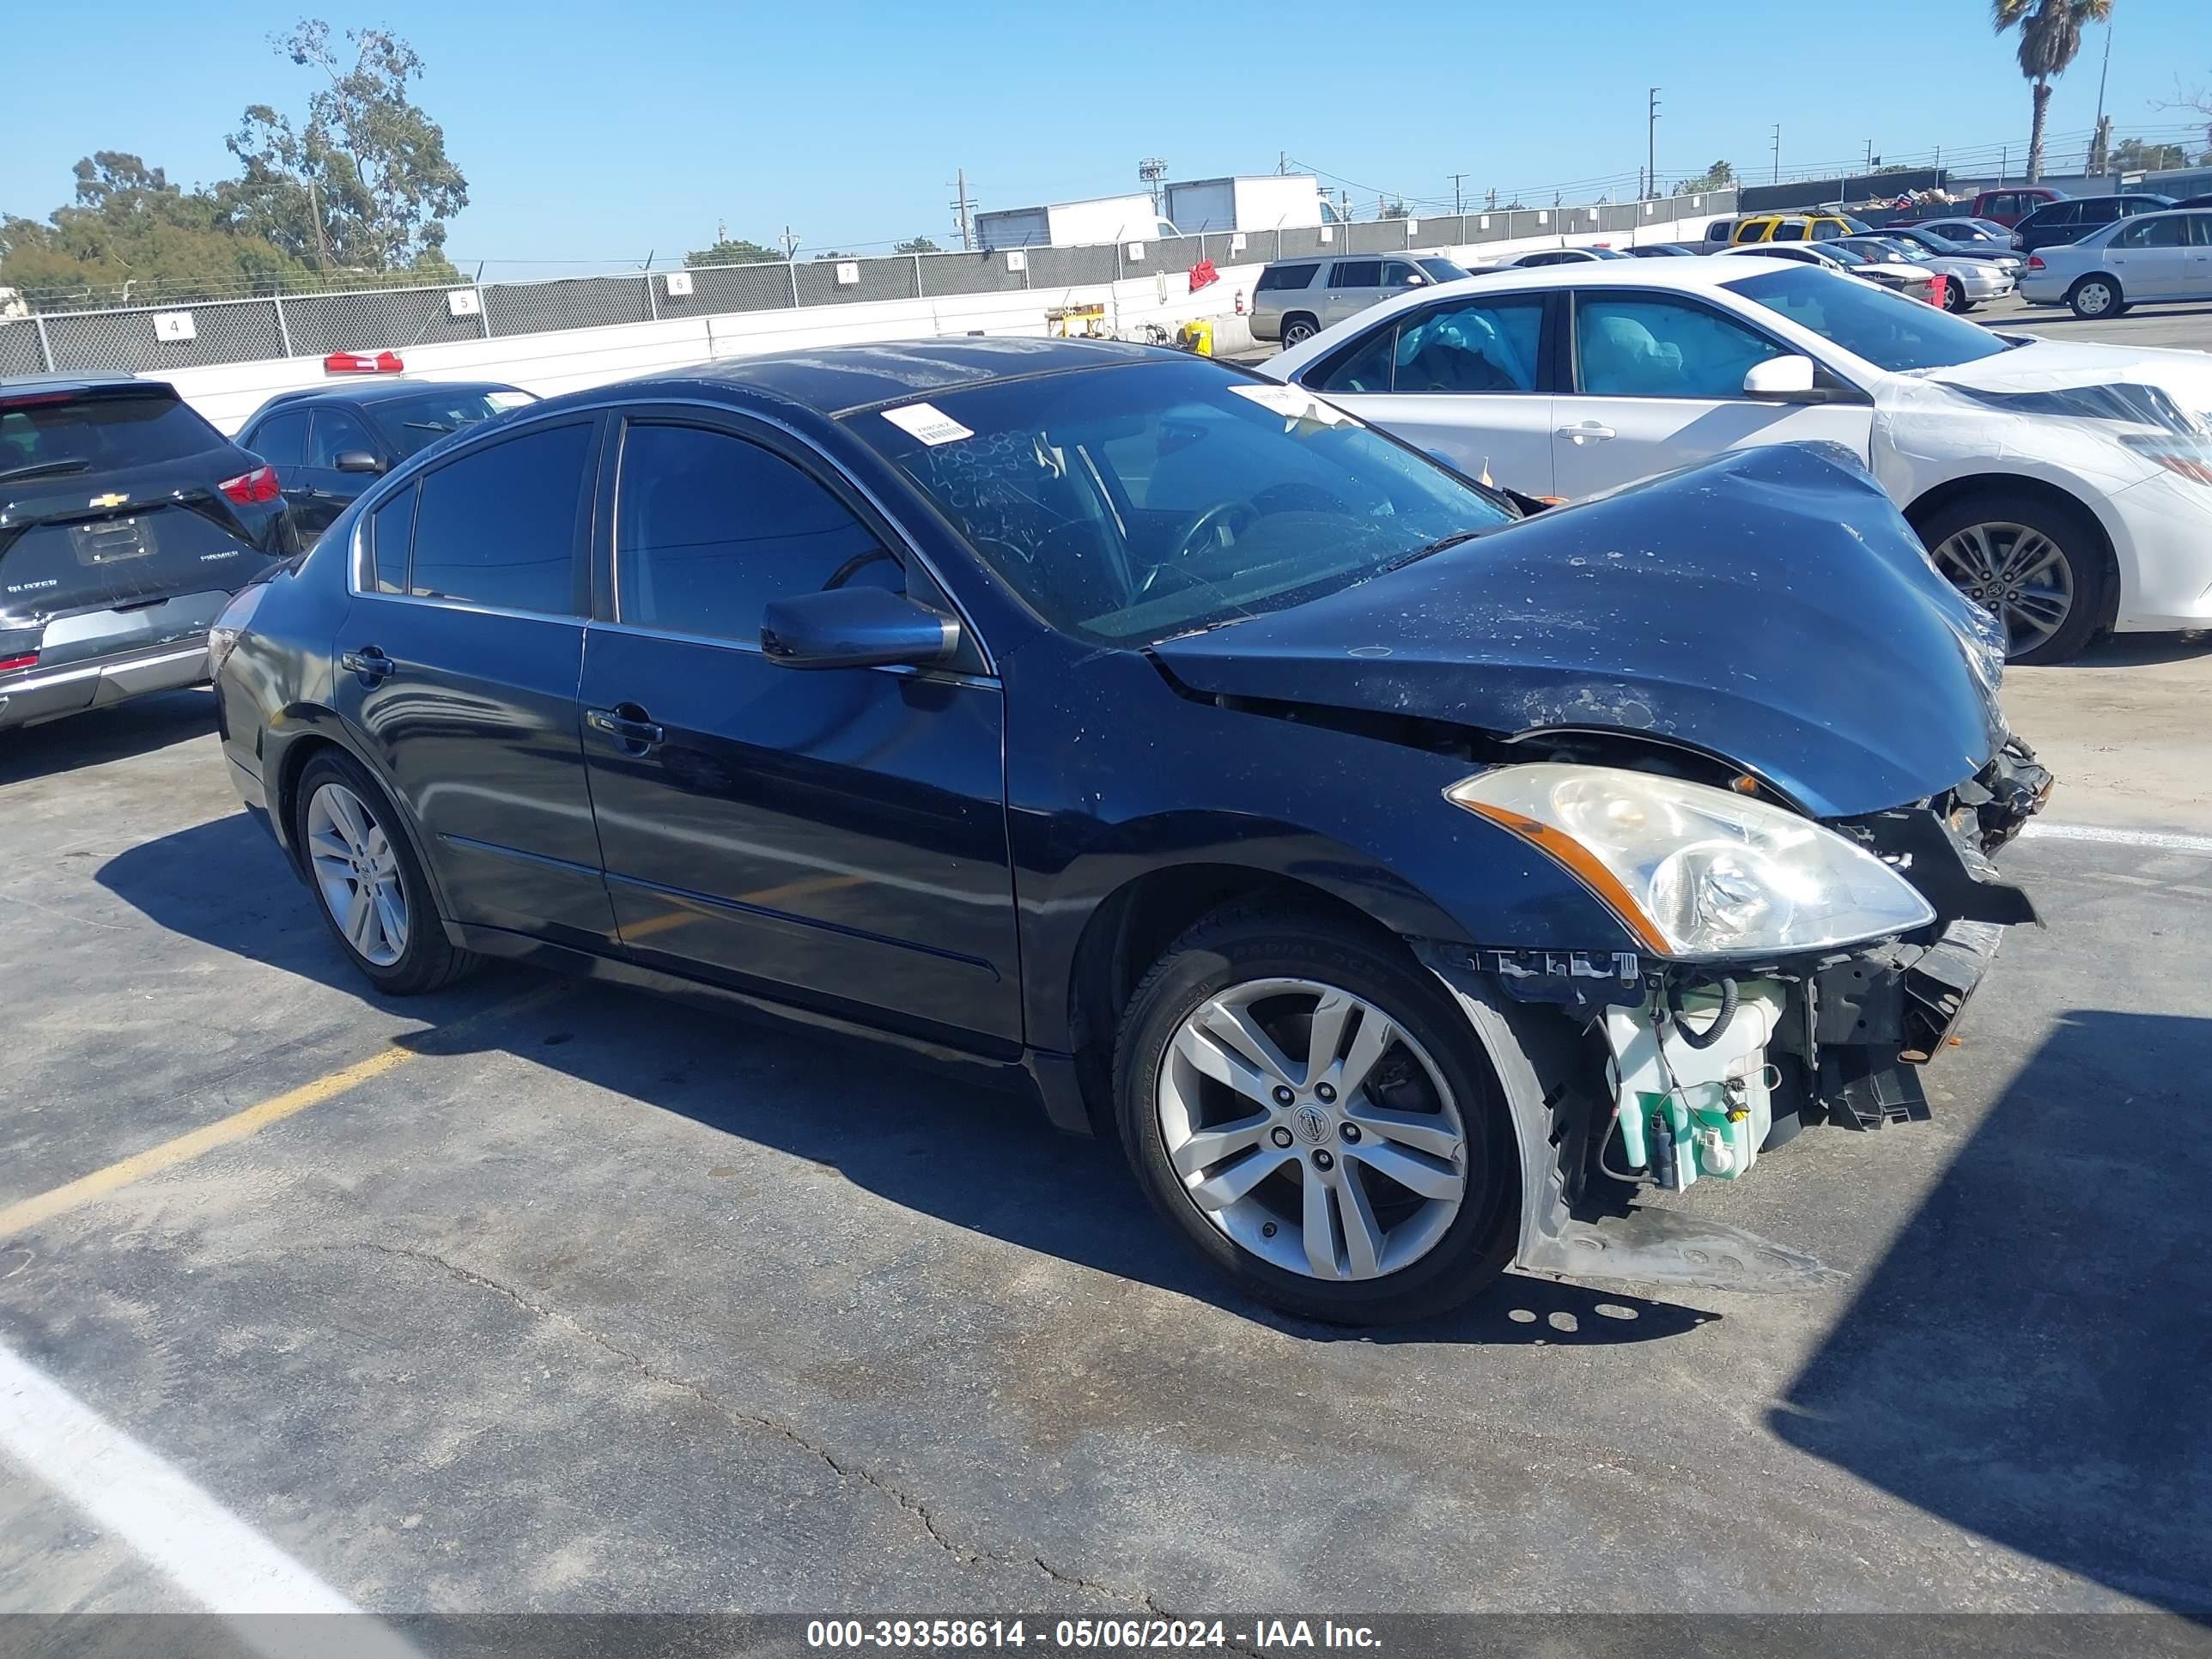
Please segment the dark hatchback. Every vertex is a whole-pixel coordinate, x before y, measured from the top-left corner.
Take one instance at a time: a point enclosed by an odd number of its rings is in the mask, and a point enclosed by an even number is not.
[[[380,480],[299,565],[240,596],[215,642],[225,760],[362,974],[393,994],[442,985],[486,953],[774,1012],[1027,1083],[1062,1128],[1120,1135],[1153,1203],[1187,1241],[1257,1297],[1316,1318],[1395,1321],[1450,1306],[1506,1264],[1728,1284],[1808,1264],[1692,1212],[1656,1244],[1607,1237],[1574,1212],[1595,1170],[1668,1189],[1739,1177],[1805,1121],[1865,1127],[1925,1110],[1916,1066],[1942,1049],[2004,925],[2033,915],[1988,858],[2039,805],[2049,779],[2005,728],[1994,698],[2001,650],[1874,484],[1833,451],[1766,447],[1539,516],[1305,394],[1200,359],[1108,343],[968,339],[773,355],[558,398],[459,438]]]
[[[2024,254],[2047,246],[2073,244],[2099,228],[2136,215],[2164,210],[2175,205],[2172,198],[2151,192],[2118,192],[2110,194],[2057,200],[2046,203],[2016,222],[2011,239],[2013,250]]]
[[[0,380],[0,729],[32,724],[206,678],[208,627],[234,592],[298,545],[274,471],[219,434],[168,386],[121,374]]]
[[[252,413],[240,430],[240,443],[276,469],[301,534],[308,541],[319,535],[375,477],[454,432],[536,400],[531,393],[496,382],[435,382],[370,380],[346,381],[276,394]]]

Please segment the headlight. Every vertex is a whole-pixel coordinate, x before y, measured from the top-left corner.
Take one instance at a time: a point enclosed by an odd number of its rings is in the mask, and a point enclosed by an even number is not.
[[[2152,434],[2123,434],[2119,440],[2124,446],[2179,476],[2197,483],[2212,485],[2212,436],[2177,433]]]
[[[1819,951],[1914,930],[1936,919],[1927,901],[1893,870],[1850,840],[1791,812],[1724,790],[1632,770],[1552,763],[1507,766],[1465,780],[1445,792],[1448,799],[1524,837],[1566,868],[1654,955],[1676,958],[1716,958]]]

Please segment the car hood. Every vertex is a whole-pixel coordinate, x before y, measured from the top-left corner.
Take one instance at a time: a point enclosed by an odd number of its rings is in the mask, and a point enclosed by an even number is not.
[[[2196,351],[2069,343],[2039,342],[1961,365],[1924,372],[1912,379],[1980,396],[1977,400],[2026,413],[2055,413],[2168,426],[2173,417],[2160,398],[2136,397],[2135,388],[2155,388],[2186,415],[2203,422],[2212,410],[2212,356]],[[2034,407],[2039,399],[2050,407]]]
[[[1738,451],[1622,491],[1543,514],[1317,600],[1159,643],[1153,653],[1174,679],[1197,693],[1454,723],[1503,738],[1549,731],[1608,731],[1700,750],[1764,778],[1817,817],[1854,816],[1927,798],[1973,775],[2003,741],[1995,697],[1998,659],[1985,619],[1933,571],[1909,526],[1842,449],[1780,446]]]

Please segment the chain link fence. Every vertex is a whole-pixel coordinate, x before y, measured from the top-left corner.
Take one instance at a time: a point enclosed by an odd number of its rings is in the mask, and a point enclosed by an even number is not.
[[[1386,219],[1335,226],[1237,233],[1214,231],[1141,243],[878,257],[440,287],[386,288],[43,314],[0,321],[0,376],[87,370],[150,373],[227,363],[364,351],[737,313],[1078,287],[1141,277],[1174,278],[1204,259],[1218,267],[1331,254],[1373,254],[1541,237],[1662,230],[1681,218],[1734,211],[1734,191],[1626,204],[1474,211],[1423,219]]]

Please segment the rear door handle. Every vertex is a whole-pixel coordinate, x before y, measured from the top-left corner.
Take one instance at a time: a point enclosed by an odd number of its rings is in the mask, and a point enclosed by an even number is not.
[[[341,668],[373,682],[381,681],[396,671],[397,664],[373,644],[359,651],[343,653],[339,659]]]
[[[589,708],[585,711],[587,726],[610,737],[632,754],[643,754],[665,742],[664,726],[651,721],[635,705],[624,704],[611,709]]]
[[[1610,440],[1617,435],[1615,428],[1594,422],[1587,422],[1577,425],[1563,427],[1556,429],[1554,435],[1577,442]]]

